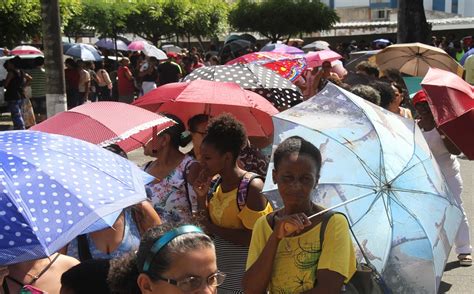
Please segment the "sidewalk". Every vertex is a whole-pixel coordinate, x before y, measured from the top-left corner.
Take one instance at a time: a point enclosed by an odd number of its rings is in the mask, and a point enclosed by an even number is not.
[[[474,266],[466,267],[459,267],[457,260],[457,256],[452,249],[450,257],[446,265],[445,270],[441,284],[439,293],[461,294],[462,293],[474,293]],[[471,239],[474,234],[473,224],[474,226],[474,203],[473,199],[474,189],[474,161],[460,160],[462,176],[463,178],[464,188],[462,196],[463,200],[463,204],[469,220],[471,233]]]

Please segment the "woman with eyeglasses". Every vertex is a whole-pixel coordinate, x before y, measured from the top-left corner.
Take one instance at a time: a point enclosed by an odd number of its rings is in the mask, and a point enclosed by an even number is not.
[[[198,227],[191,225],[185,225],[167,231],[166,226],[162,226],[151,229],[143,236],[138,251],[112,261],[109,272],[108,281],[112,293],[122,294],[148,293],[146,294],[161,293],[173,294],[184,293],[217,293],[217,287],[224,282],[225,274],[217,270],[215,250],[212,240]]]

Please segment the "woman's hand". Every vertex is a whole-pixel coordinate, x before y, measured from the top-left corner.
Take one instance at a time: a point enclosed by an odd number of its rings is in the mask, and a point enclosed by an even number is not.
[[[299,213],[281,217],[276,216],[275,219],[274,231],[275,237],[279,240],[292,235],[296,233],[297,234],[301,232],[306,227],[311,225],[311,221],[308,218],[304,213]]]
[[[0,285],[3,285],[4,281],[4,278],[9,275],[9,271],[7,266],[0,266]]]
[[[212,179],[212,178],[209,174],[204,168],[199,174],[192,184],[193,189],[195,192],[198,198],[198,202],[203,199],[206,199],[210,186]]]

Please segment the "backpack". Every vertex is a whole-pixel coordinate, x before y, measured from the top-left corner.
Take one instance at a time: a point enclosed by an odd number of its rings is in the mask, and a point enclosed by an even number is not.
[[[238,187],[236,202],[239,212],[245,207],[248,194],[249,184],[250,186],[251,181],[255,179],[255,178],[259,178],[263,180],[263,177],[255,173],[251,172],[246,172],[242,177]],[[210,201],[213,196],[213,194],[217,189],[217,187],[221,184],[222,180],[221,176],[217,176],[216,178],[211,181],[210,188],[208,194],[208,201]]]
[[[381,276],[370,262],[364,252],[355,235],[345,214],[338,212],[327,211],[323,216],[323,219],[321,223],[320,234],[320,247],[322,252],[325,231],[330,218],[335,214],[343,215],[346,219],[350,230],[364,258],[363,262],[357,262],[356,271],[352,277],[344,287],[341,293],[354,294],[388,294],[392,293],[383,280]]]

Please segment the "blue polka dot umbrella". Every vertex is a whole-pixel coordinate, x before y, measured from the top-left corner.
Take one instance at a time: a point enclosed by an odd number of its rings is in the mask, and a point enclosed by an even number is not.
[[[60,249],[85,230],[105,217],[146,199],[144,185],[145,179],[150,177],[131,162],[111,152],[92,144],[65,136],[29,131],[0,132],[0,265],[7,265],[49,256]]]

